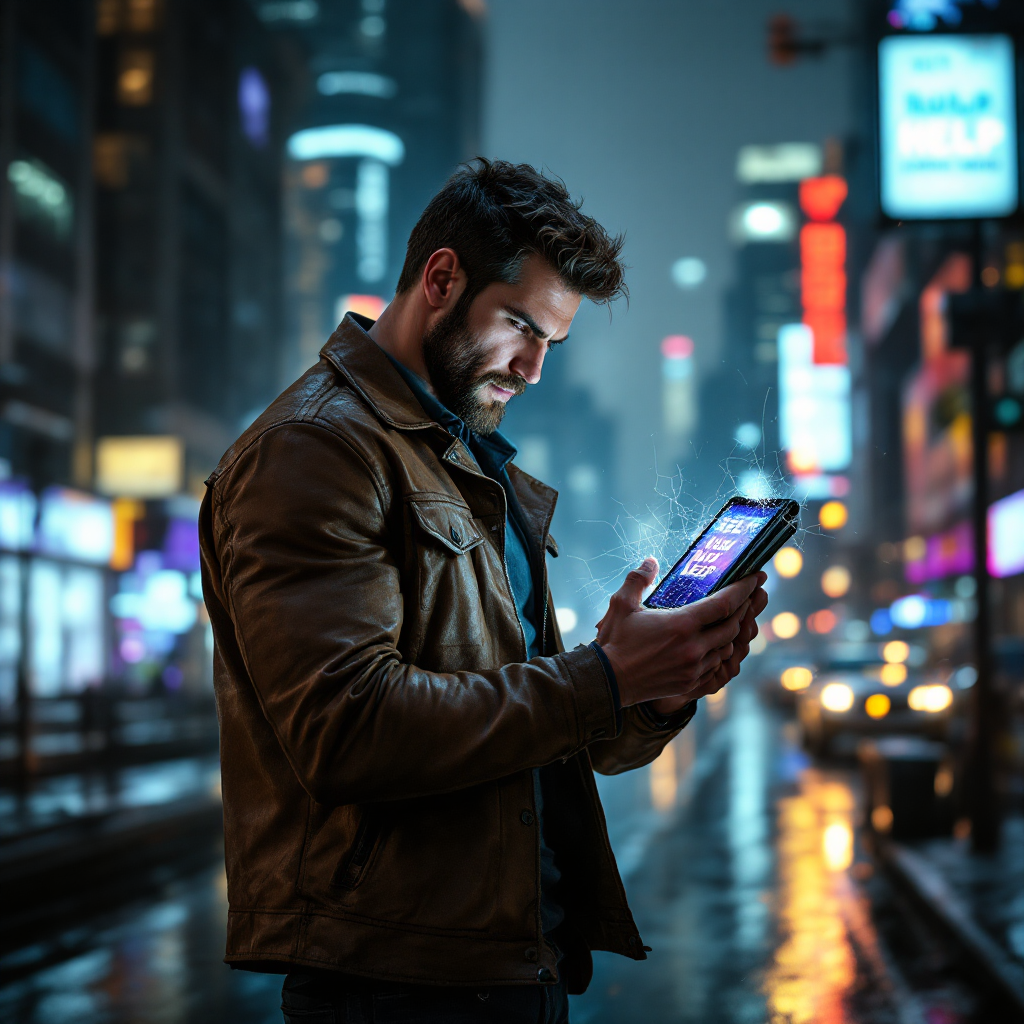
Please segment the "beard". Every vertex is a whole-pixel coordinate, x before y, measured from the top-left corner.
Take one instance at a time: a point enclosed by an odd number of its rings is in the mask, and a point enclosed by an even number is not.
[[[519,396],[526,390],[526,381],[517,375],[481,371],[487,360],[488,355],[485,344],[472,334],[468,326],[469,303],[460,298],[453,309],[425,335],[423,343],[424,360],[436,397],[475,433],[484,436],[490,435],[498,428],[507,409],[503,401],[486,401],[481,396],[487,385],[494,384]]]

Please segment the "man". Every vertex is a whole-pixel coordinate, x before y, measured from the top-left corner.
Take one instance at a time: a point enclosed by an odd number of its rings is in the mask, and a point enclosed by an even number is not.
[[[459,171],[432,200],[413,231],[396,296],[376,323],[349,314],[322,350],[321,359],[243,434],[211,477],[200,520],[205,593],[215,635],[215,675],[221,730],[229,914],[227,962],[239,968],[287,973],[283,1007],[287,1021],[567,1021],[567,992],[581,992],[589,981],[593,948],[645,959],[608,842],[592,769],[613,774],[649,763],[692,716],[697,697],[716,691],[738,672],[766,600],[759,575],[683,610],[642,609],[642,592],[655,581],[657,562],[648,558],[611,600],[594,643],[563,653],[547,587],[545,552],[557,553],[548,532],[556,494],[514,466],[514,449],[496,430],[508,401],[539,381],[546,352],[564,340],[583,296],[606,303],[624,290],[620,246],[554,182],[527,166],[481,160]]]

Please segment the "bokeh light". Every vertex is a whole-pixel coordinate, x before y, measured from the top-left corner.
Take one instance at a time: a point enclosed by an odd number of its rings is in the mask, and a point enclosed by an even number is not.
[[[835,599],[845,596],[849,591],[852,580],[850,571],[844,566],[832,566],[823,573],[821,580],[821,587],[826,596]]]
[[[931,684],[914,687],[908,695],[908,705],[912,710],[933,713],[938,713],[948,708],[952,704],[953,694],[949,687],[942,684]]]
[[[813,633],[820,634],[828,634],[834,629],[838,621],[836,614],[831,609],[823,609],[811,614],[808,618],[807,622],[808,630]]]
[[[771,626],[775,635],[781,639],[790,639],[796,636],[800,631],[801,625],[799,617],[791,612],[781,612],[773,617],[771,621]]]
[[[871,823],[874,830],[880,833],[887,833],[891,830],[893,821],[893,813],[890,807],[886,805],[879,805],[872,810],[871,815]]]
[[[824,829],[822,840],[822,848],[826,865],[829,870],[834,872],[847,870],[853,859],[853,832],[851,826],[845,822],[833,822]]]
[[[846,525],[848,520],[848,511],[846,505],[842,502],[833,500],[825,503],[822,507],[819,514],[819,523],[823,529],[831,531],[838,531]]]
[[[803,565],[803,556],[798,549],[791,547],[784,547],[777,552],[773,560],[774,569],[784,578],[795,578],[800,572]]]
[[[905,641],[895,640],[885,644],[882,649],[882,656],[887,663],[894,664],[900,664],[906,662],[909,657],[910,651],[910,647]]]
[[[891,701],[889,697],[884,694],[872,694],[865,702],[865,711],[872,719],[880,719],[885,717],[889,712],[891,708]]]
[[[650,782],[651,802],[656,810],[664,811],[672,807],[675,802],[678,788],[678,777],[676,756],[674,746],[670,742],[650,765]]]
[[[823,708],[834,713],[845,713],[852,708],[854,701],[854,694],[852,688],[845,683],[833,682],[825,686],[820,695],[820,702]]]
[[[903,683],[907,677],[907,670],[905,665],[898,663],[884,665],[881,669],[880,674],[880,678],[882,683],[887,686],[897,686]]]
[[[781,672],[780,681],[783,688],[792,692],[803,690],[809,687],[813,680],[813,673],[811,669],[805,666],[792,666]]]
[[[556,619],[560,632],[564,633],[568,633],[575,629],[578,623],[578,614],[572,607],[565,606],[555,608]]]

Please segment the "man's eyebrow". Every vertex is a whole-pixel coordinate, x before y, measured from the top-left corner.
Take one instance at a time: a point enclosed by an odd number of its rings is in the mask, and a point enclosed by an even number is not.
[[[545,337],[545,333],[541,327],[537,324],[529,314],[517,307],[506,305],[504,308],[506,312],[521,320],[534,334],[537,338],[542,339]],[[568,332],[564,337],[556,339],[554,338],[549,339],[548,344],[560,344],[568,339],[569,335]]]

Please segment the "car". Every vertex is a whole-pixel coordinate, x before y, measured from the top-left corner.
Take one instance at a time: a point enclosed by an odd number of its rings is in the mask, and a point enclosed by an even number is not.
[[[961,692],[935,676],[908,671],[904,665],[883,665],[825,671],[817,674],[811,683],[798,694],[797,710],[805,745],[809,752],[820,757],[836,751],[842,740],[855,742],[860,737],[897,734],[922,736],[945,741],[959,702],[963,699]]]

